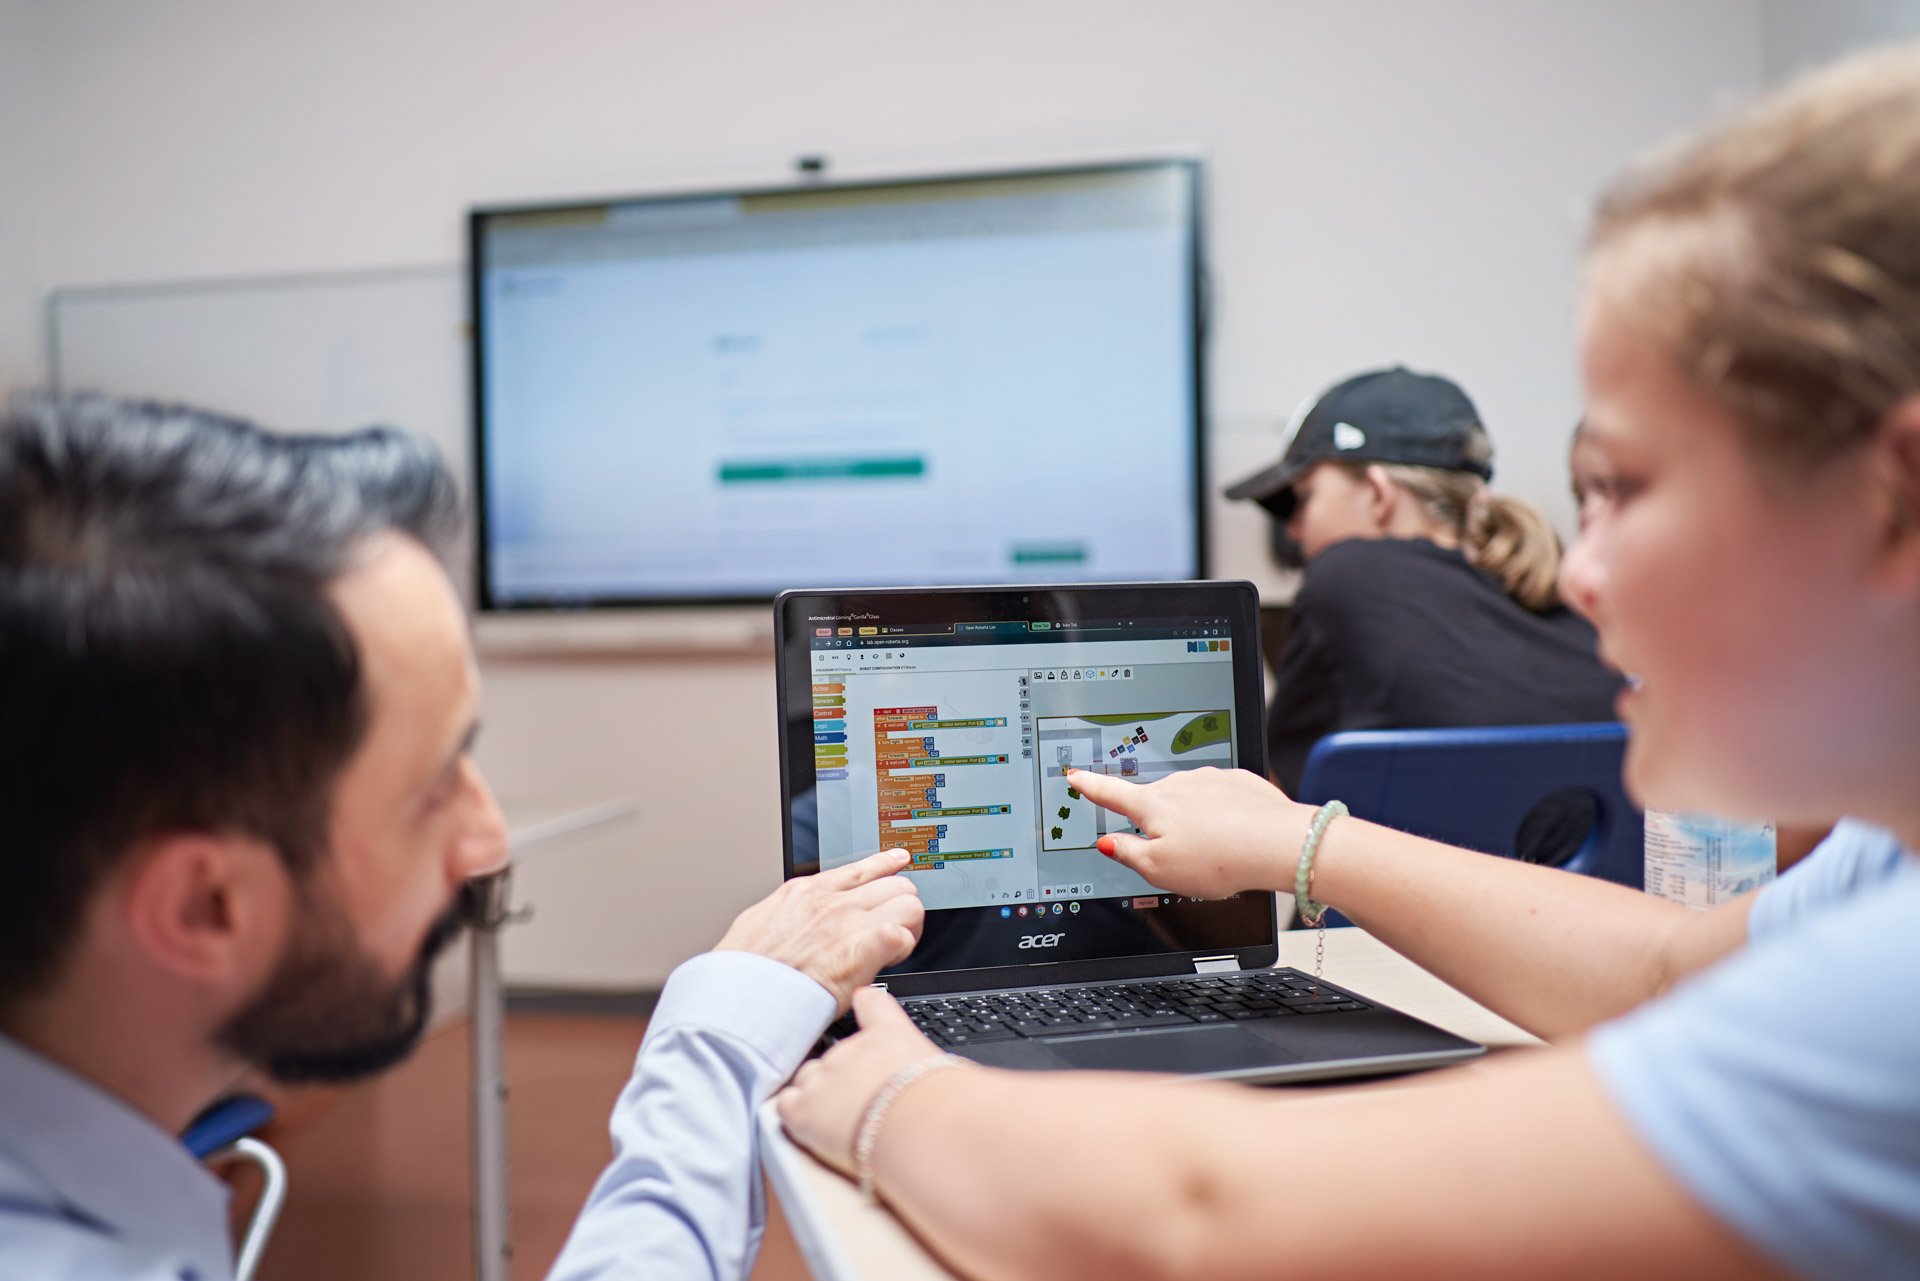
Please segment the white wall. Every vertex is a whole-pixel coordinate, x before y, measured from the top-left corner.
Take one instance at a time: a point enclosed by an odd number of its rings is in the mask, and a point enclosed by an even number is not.
[[[42,284],[37,257],[40,237],[39,209],[47,189],[41,115],[43,99],[39,70],[42,41],[39,0],[0,0],[0,399],[12,389],[40,380],[43,364],[39,307]]]
[[[1768,87],[1777,86],[1798,73],[1869,46],[1920,37],[1920,3],[1915,0],[1764,0],[1762,7],[1762,72]]]
[[[780,175],[798,153],[824,152],[843,170],[945,167],[1195,142],[1211,154],[1211,252],[1218,291],[1212,385],[1216,481],[1267,461],[1278,425],[1304,396],[1361,367],[1396,360],[1452,373],[1477,397],[1500,448],[1498,485],[1541,502],[1565,525],[1563,449],[1578,408],[1570,335],[1583,204],[1625,158],[1755,90],[1762,75],[1760,1],[1376,0],[1361,5],[1299,0],[840,0],[699,5],[667,0],[340,0],[324,5],[208,0],[46,2],[37,9],[45,182],[40,287],[456,260],[466,205]],[[643,812],[631,827],[530,859],[521,880],[542,914],[510,938],[509,968],[518,979],[617,984],[655,980],[778,878],[772,677],[764,655],[577,659],[490,658],[482,761],[511,805],[633,795]],[[1216,522],[1220,572],[1264,574],[1259,517],[1236,509]],[[19,309],[19,280],[0,274],[0,312]]]

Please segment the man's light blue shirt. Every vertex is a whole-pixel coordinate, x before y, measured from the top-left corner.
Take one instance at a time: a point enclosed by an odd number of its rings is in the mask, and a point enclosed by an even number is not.
[[[1651,1005],[1594,1031],[1588,1049],[1600,1081],[1629,1124],[1685,1189],[1747,1241],[1796,1275],[1866,1281],[1920,1276],[1920,863],[1885,831],[1848,821],[1801,864],[1760,892],[1751,909],[1748,946]]]
[[[179,1140],[114,1096],[5,1037],[0,1037],[0,1281],[125,1279],[143,1281],[222,1281],[232,1275],[233,1257],[227,1228],[227,1188],[194,1159]]]
[[[766,1218],[756,1143],[755,1109],[791,1075],[833,1015],[836,1002],[822,986],[787,966],[743,952],[715,952],[689,960],[672,975],[653,1014],[631,1080],[617,1100],[610,1126],[614,1152],[550,1274],[550,1281],[640,1277],[672,1281],[735,1281],[751,1270]],[[178,1141],[121,1101],[12,1042],[0,1037],[0,1281],[228,1281],[233,1267],[225,1188]]]
[[[835,999],[814,980],[782,964],[744,952],[712,952],[687,961],[671,977],[654,1012],[632,1078],[614,1107],[610,1128],[614,1152],[549,1274],[548,1281],[624,1278],[732,1281],[747,1276],[758,1250],[766,1218],[755,1118],[758,1107],[792,1075],[835,1013]]]

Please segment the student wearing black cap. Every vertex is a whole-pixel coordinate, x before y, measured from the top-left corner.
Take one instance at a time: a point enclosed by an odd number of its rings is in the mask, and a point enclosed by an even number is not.
[[[1305,415],[1280,461],[1228,489],[1229,498],[1257,500],[1279,522],[1307,565],[1294,605],[1268,718],[1269,766],[1282,789],[1297,790],[1308,753],[1319,738],[1340,730],[1547,723],[1612,719],[1619,678],[1598,663],[1592,626],[1562,606],[1555,588],[1560,542],[1542,514],[1523,500],[1491,494],[1492,446],[1473,404],[1456,383],[1396,367],[1355,375],[1324,393]]]

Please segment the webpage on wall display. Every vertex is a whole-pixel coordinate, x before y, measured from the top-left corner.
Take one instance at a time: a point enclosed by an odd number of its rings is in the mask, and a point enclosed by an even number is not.
[[[814,765],[821,867],[840,865],[878,847],[902,846],[913,856],[909,869],[928,908],[1006,907],[1159,893],[1137,874],[1100,854],[1094,843],[1104,834],[1133,830],[1123,817],[1095,806],[1070,784],[1071,767],[1147,782],[1187,768],[1236,766],[1232,640],[1224,617],[1158,627],[1131,621],[953,623],[923,632],[909,626],[812,625],[811,660]]]
[[[790,583],[857,584],[1182,578],[1197,571],[1195,190],[1188,166],[1167,165],[476,212],[475,241],[486,603],[502,607],[766,595]],[[884,510],[886,537],[858,537],[861,518]]]

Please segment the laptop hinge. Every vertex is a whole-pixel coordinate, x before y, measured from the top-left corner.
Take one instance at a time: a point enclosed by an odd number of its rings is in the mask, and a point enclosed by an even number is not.
[[[1206,974],[1234,972],[1241,968],[1238,956],[1234,954],[1228,954],[1223,956],[1194,958],[1195,973]]]

